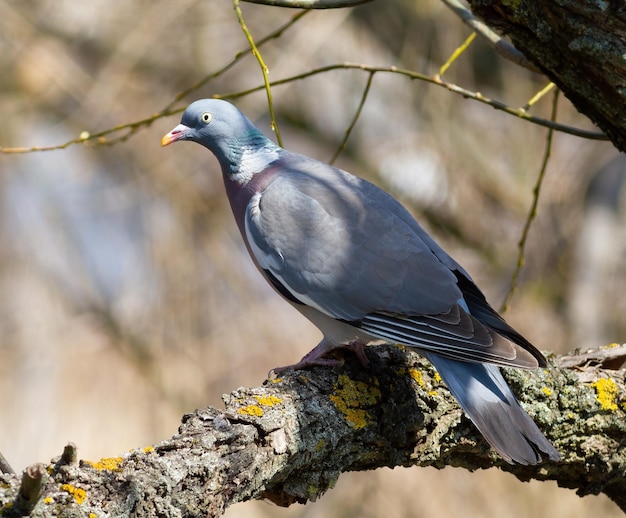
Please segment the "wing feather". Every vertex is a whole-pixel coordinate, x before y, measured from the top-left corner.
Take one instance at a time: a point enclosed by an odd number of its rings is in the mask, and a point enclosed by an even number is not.
[[[293,167],[288,174],[279,176],[263,191],[255,195],[248,206],[245,218],[246,238],[259,266],[268,271],[296,298],[337,319],[355,321],[376,310],[397,313],[434,314],[447,312],[462,297],[456,278],[448,268],[442,264],[415,232],[416,222],[407,214],[413,226],[396,214],[406,211],[398,202],[371,184],[338,170],[332,179],[322,178],[310,171],[303,172]]]
[[[533,368],[543,361],[542,355],[502,320],[486,301],[467,273],[433,241],[399,202],[372,184],[335,168],[290,154],[280,166],[289,173],[279,175],[251,199],[245,214],[245,237],[256,261],[274,286],[289,299],[312,307],[331,318],[347,322],[378,338],[434,352],[453,359],[474,362],[484,361],[504,365]]]

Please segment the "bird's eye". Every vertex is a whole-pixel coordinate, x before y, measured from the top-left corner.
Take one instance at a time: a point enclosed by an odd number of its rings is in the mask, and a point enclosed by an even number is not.
[[[203,113],[202,113],[201,117],[200,117],[203,123],[208,124],[212,119],[212,114],[209,112],[205,112]]]

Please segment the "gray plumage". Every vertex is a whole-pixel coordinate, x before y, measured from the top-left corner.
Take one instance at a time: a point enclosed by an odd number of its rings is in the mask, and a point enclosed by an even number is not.
[[[496,365],[529,368],[545,366],[544,356],[502,319],[488,303],[467,272],[432,239],[398,201],[374,185],[337,168],[278,147],[231,104],[221,100],[202,100],[192,103],[184,113],[180,124],[162,139],[162,146],[180,140],[192,140],[211,150],[219,161],[233,213],[252,259],[274,288],[323,331],[323,341],[294,368],[329,363],[323,356],[336,347],[351,345],[363,360],[361,347],[369,343],[386,342],[413,347],[432,362],[449,388],[484,437],[509,463],[536,464],[544,459],[557,460],[561,457],[516,400]]]

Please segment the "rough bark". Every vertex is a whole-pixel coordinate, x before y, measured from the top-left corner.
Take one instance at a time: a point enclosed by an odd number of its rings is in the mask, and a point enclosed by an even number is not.
[[[515,46],[559,87],[578,109],[599,126],[622,152],[626,152],[626,5],[623,1],[537,0],[469,0],[473,12],[480,17],[490,26],[509,36]]]
[[[533,418],[561,452],[564,460],[535,467],[511,466],[502,461],[487,445],[461,411],[430,365],[414,353],[390,346],[368,348],[371,367],[364,371],[349,354],[341,369],[321,368],[286,373],[281,379],[267,380],[261,388],[241,388],[224,397],[225,409],[205,408],[184,416],[178,434],[160,443],[116,458],[76,462],[75,450],[71,445],[49,465],[30,466],[23,476],[5,474],[0,476],[0,516],[9,516],[95,516],[188,517],[221,515],[227,506],[250,499],[267,498],[281,505],[316,499],[332,486],[342,472],[388,466],[457,466],[469,469],[496,467],[511,472],[520,479],[556,480],[560,486],[576,489],[580,495],[605,493],[626,511],[626,370],[614,370],[626,357],[626,346],[606,348],[582,354],[549,359],[549,368],[533,371],[505,370],[507,379]]]

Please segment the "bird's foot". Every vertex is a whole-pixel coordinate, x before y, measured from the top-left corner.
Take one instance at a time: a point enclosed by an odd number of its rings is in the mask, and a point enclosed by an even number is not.
[[[370,362],[365,353],[366,343],[360,340],[355,340],[347,344],[341,346],[341,348],[349,351],[353,353],[356,357],[363,368],[369,368]]]
[[[357,340],[346,344],[335,345],[328,344],[323,341],[303,357],[299,362],[289,365],[275,368],[270,371],[268,377],[278,375],[287,370],[299,370],[308,369],[317,366],[337,367],[344,364],[342,359],[324,357],[328,354],[338,350],[348,350],[355,354],[361,365],[366,369],[369,365],[369,361],[364,350],[367,343]]]

